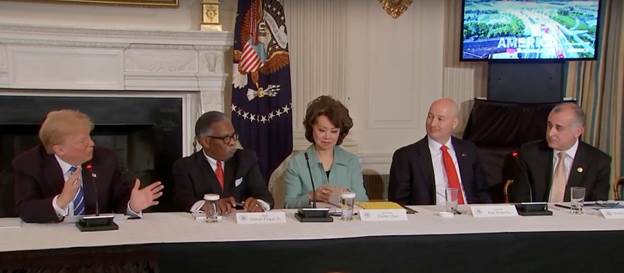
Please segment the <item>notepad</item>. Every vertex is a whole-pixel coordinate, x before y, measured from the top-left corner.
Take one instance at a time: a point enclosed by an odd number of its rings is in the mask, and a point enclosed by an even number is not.
[[[393,202],[387,202],[381,201],[383,202],[357,202],[358,206],[364,209],[402,209],[404,208],[397,203]]]

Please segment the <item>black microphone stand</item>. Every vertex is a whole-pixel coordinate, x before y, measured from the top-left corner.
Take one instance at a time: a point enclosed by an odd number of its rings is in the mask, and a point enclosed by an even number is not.
[[[99,215],[99,197],[96,180],[97,176],[93,170],[93,165],[88,163],[85,167],[93,180],[92,182],[95,194],[95,215],[84,216],[75,224],[81,232],[92,231],[119,230],[119,226],[113,221],[115,215]]]
[[[311,182],[312,188],[312,208],[303,208],[299,209],[295,216],[300,222],[332,222],[333,218],[329,214],[329,208],[317,208],[316,196],[315,187],[313,179],[309,162],[309,158],[307,152],[305,152],[304,155],[306,162]]]
[[[533,191],[531,183],[527,178],[526,182],[528,188],[529,194],[529,202],[523,202],[514,204],[519,215],[526,216],[548,216],[553,214],[552,211],[548,210],[548,202],[534,202],[533,195]],[[523,164],[519,160],[517,153],[512,154],[514,164],[519,168],[521,175],[526,175],[525,168]],[[515,183],[519,181],[514,181]]]

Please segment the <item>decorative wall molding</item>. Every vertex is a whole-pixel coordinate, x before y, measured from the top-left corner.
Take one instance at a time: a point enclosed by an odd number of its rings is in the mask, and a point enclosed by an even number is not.
[[[149,31],[26,26],[20,25],[0,25],[0,87],[13,88],[19,94],[36,95],[40,93],[58,95],[54,89],[63,90],[80,90],[70,95],[107,96],[119,96],[126,93],[150,97],[172,96],[183,98],[183,154],[187,155],[192,152],[193,131],[195,119],[207,110],[217,110],[224,111],[224,92],[227,75],[224,71],[225,52],[232,46],[232,34],[228,32],[176,31]],[[20,93],[20,89],[37,89]],[[1,96],[8,92],[0,92]]]
[[[302,121],[304,120],[306,107],[309,102],[321,95],[329,95],[344,102],[347,100],[345,84],[346,65],[347,7],[347,1],[322,0],[316,1],[306,1],[291,0],[283,2],[286,16],[286,23],[288,27],[291,76],[293,103],[293,118],[294,150],[304,150],[310,143],[305,139]],[[356,146],[352,139],[348,137],[343,145]]]

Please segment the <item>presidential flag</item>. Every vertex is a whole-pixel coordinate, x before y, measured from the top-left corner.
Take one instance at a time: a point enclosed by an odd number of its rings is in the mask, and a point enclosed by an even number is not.
[[[232,122],[239,136],[241,145],[246,149],[256,150],[259,160],[259,164],[264,177],[268,179],[273,171],[292,151],[292,111],[288,43],[287,31],[283,6],[279,0],[239,0],[236,20],[234,40],[233,69],[232,111]]]

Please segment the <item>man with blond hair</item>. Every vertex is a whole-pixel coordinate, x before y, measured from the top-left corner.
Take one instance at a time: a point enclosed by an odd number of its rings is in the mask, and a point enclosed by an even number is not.
[[[142,210],[159,203],[155,200],[161,196],[163,187],[159,181],[140,190],[140,182],[137,178],[132,189],[127,181],[122,181],[116,155],[110,150],[96,146],[90,135],[94,125],[88,116],[78,111],[70,110],[59,110],[48,113],[39,131],[39,137],[41,144],[18,155],[13,161],[15,184],[15,199],[19,216],[26,222],[60,222],[71,212],[69,208],[73,207],[73,214],[77,216],[96,213],[96,197],[99,205],[99,212],[125,213],[139,216]]]
[[[570,201],[570,187],[585,187],[585,200],[607,200],[610,186],[609,178],[610,174],[610,156],[586,143],[578,139],[584,132],[585,115],[582,109],[575,103],[561,103],[554,107],[549,114],[546,126],[546,139],[527,143],[522,146],[520,150],[519,162],[521,170],[510,190],[510,198],[512,202],[559,202]]]
[[[394,153],[391,165],[388,195],[389,200],[402,204],[413,205],[440,205],[446,202],[446,188],[458,189],[458,204],[489,203],[491,199],[487,191],[487,184],[477,154],[476,147],[473,143],[453,137],[452,133],[459,124],[458,114],[459,110],[457,105],[452,99],[443,98],[435,101],[430,106],[426,121],[426,129],[427,135],[419,141],[399,149]]]

